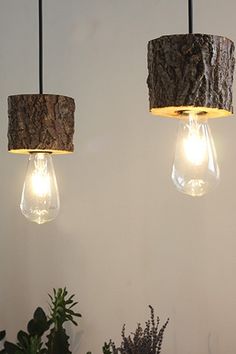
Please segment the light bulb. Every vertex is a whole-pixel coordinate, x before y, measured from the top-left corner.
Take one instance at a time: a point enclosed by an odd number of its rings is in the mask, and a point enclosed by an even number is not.
[[[188,111],[182,112],[181,121],[179,124],[174,161],[172,172],[172,180],[179,191],[192,196],[201,196],[207,193],[207,192],[218,184],[220,176],[214,142],[206,118],[204,118],[204,114],[199,114]]]
[[[36,153],[30,153],[26,175],[23,188],[20,206],[23,215],[31,221],[40,224],[53,220],[57,215],[59,211],[60,205],[58,188],[51,155],[50,153],[34,152]]]

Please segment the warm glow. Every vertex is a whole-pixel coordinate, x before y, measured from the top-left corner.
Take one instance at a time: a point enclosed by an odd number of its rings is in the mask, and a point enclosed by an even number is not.
[[[53,166],[51,154],[49,153],[44,153],[38,152],[36,153],[31,153],[29,159],[27,171],[21,199],[21,210],[24,216],[31,221],[41,224],[52,220],[58,215],[60,204],[56,178]]]
[[[174,162],[172,170],[172,179],[176,187],[179,191],[192,196],[202,196],[217,185],[220,177],[216,153],[212,136],[207,121],[206,114],[193,112],[194,111],[183,111],[180,117],[181,120],[179,125]]]
[[[37,196],[42,198],[45,197],[50,194],[50,178],[48,174],[42,173],[42,171],[36,171],[32,176],[32,192]]]
[[[205,160],[207,156],[207,145],[205,140],[200,134],[199,129],[199,125],[194,119],[194,117],[192,117],[189,122],[189,132],[187,137],[183,142],[184,153],[188,161],[194,165],[197,166],[201,165]]]

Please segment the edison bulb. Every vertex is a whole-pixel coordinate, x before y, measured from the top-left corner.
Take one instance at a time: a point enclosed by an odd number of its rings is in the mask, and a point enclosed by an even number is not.
[[[49,153],[35,152],[37,153],[30,153],[26,175],[23,188],[20,207],[23,215],[31,221],[40,224],[53,220],[57,215],[59,211],[60,205],[57,182],[54,170],[51,154]]]
[[[183,112],[179,125],[176,146],[174,162],[172,172],[172,180],[178,190],[191,196],[201,196],[207,193],[207,192],[218,184],[220,176],[216,153],[213,139],[206,118],[201,114],[197,114],[193,112]]]

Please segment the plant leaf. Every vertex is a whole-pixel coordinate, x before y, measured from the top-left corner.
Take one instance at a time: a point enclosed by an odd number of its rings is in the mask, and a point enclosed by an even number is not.
[[[2,331],[0,331],[0,341],[4,339],[6,335],[6,331],[4,330]]]

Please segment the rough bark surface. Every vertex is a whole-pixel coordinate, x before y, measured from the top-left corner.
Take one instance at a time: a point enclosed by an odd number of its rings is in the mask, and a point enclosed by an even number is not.
[[[30,94],[28,95],[16,95],[8,97],[8,114],[9,118],[8,135],[8,148],[10,152],[26,153],[33,150],[44,150],[59,153],[73,152],[74,148],[73,144],[74,124],[74,118],[75,104],[73,98],[59,95],[35,94]]]
[[[149,73],[147,81],[149,90],[150,110],[170,106],[177,107],[187,106],[217,108],[233,112],[232,101],[232,90],[234,66],[235,61],[234,56],[234,43],[230,40],[224,37],[212,35],[200,34],[186,34],[184,35],[171,35],[165,36],[152,40],[148,43],[148,67]]]

